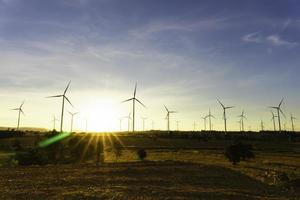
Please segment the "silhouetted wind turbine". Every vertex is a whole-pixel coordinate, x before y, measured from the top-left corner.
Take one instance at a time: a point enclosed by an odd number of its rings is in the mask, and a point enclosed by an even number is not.
[[[164,105],[165,108],[167,112],[167,116],[166,117],[167,121],[167,125],[168,133],[170,130],[170,114],[173,113],[177,113],[177,111],[172,111],[168,110],[168,108]]]
[[[275,132],[276,130],[275,118],[277,117],[277,115],[276,117],[272,111],[271,112],[272,116],[271,121],[273,121],[273,126]]]
[[[209,121],[209,126],[211,132],[212,129],[211,118],[215,118],[214,119],[216,118],[211,114],[211,111],[209,107],[209,114],[205,117],[208,117]],[[206,122],[204,123],[206,124]],[[205,125],[205,126],[206,126],[207,125]],[[205,127],[205,129],[206,129],[206,128]]]
[[[245,116],[244,110],[243,109],[241,115],[237,116],[240,118],[241,125],[240,123],[241,127],[241,130],[239,131],[244,131],[244,119],[247,119]]]
[[[137,84],[136,82],[135,86],[133,98],[128,99],[124,101],[122,101],[122,103],[127,102],[132,100],[133,102],[133,117],[132,130],[134,133],[135,129],[135,103],[136,101],[144,107],[146,108],[146,107],[142,102],[141,104],[141,100],[140,102],[136,97]]]
[[[17,108],[11,110],[17,110],[18,112],[18,119],[17,126],[17,130],[19,130],[21,116],[21,112],[24,116],[25,115],[22,109],[22,108],[24,104],[24,100],[21,105]]]
[[[219,99],[217,99],[220,105],[222,106],[223,110],[223,116],[224,122],[225,132],[226,135],[227,131],[227,122],[226,113],[226,109],[229,109],[235,107],[233,106],[229,106],[225,107],[221,102]]]
[[[73,130],[73,120],[75,115],[79,113],[77,112],[74,113],[70,112],[69,113],[71,116],[71,132],[70,130],[71,134]]]
[[[295,131],[294,126],[294,120],[297,120],[297,118],[295,118],[291,113],[291,117],[292,129],[293,133]]]
[[[69,82],[63,93],[64,94],[59,95],[51,96],[45,98],[55,98],[62,97],[62,104],[61,119],[60,132],[63,132],[63,122],[64,112],[64,108],[65,100],[67,100],[72,107],[74,107],[68,98],[67,99],[66,93],[70,85],[71,81],[69,81]]]
[[[279,132],[281,132],[281,125],[280,116],[280,112],[285,118],[285,116],[282,110],[281,111],[281,106],[283,102],[284,98],[282,98],[282,100],[280,102],[278,106],[271,106],[269,107],[277,110],[278,123],[279,127]]]
[[[53,125],[53,130],[57,129],[56,128],[56,121],[58,121],[58,118],[57,120],[54,114],[53,116],[53,121],[52,119]]]

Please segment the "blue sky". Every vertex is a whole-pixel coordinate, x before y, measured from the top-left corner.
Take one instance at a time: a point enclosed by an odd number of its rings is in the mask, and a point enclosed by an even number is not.
[[[300,41],[300,3],[295,0],[229,0],[225,1],[209,0],[163,0],[51,0],[0,0],[0,66],[1,71],[0,82],[1,111],[0,126],[15,126],[16,114],[8,109],[15,107],[25,99],[24,109],[27,113],[23,120],[23,126],[38,126],[49,127],[52,114],[59,116],[60,110],[60,100],[48,100],[43,97],[61,93],[69,79],[72,80],[69,95],[81,115],[77,120],[77,130],[83,127],[83,118],[92,118],[94,126],[110,112],[110,126],[96,129],[114,130],[118,129],[118,118],[130,112],[130,104],[121,104],[117,103],[131,96],[135,81],[138,81],[138,97],[147,105],[148,109],[137,108],[138,121],[142,115],[148,118],[148,128],[153,119],[156,128],[165,129],[163,104],[180,112],[172,117],[172,121],[182,120],[182,129],[192,129],[193,122],[197,120],[198,128],[204,128],[200,117],[205,115],[210,107],[216,118],[213,125],[217,129],[222,129],[222,111],[215,98],[220,98],[225,104],[237,106],[228,113],[229,129],[238,130],[237,116],[244,108],[248,116],[247,127],[256,130],[259,126],[260,120],[264,120],[268,128],[272,127],[268,106],[277,104],[285,96],[284,110],[287,116],[292,112],[296,117],[300,115],[299,107]],[[97,114],[90,112],[92,106],[98,107]],[[291,122],[287,119],[287,129]],[[66,118],[66,130],[69,124]]]

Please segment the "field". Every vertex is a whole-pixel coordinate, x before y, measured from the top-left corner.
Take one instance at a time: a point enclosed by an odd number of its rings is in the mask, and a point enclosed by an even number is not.
[[[300,143],[279,138],[270,140],[262,139],[242,140],[254,146],[255,159],[241,162],[237,165],[232,165],[224,156],[224,148],[233,143],[233,139],[167,137],[123,136],[117,138],[104,136],[107,148],[122,143],[122,154],[117,160],[114,154],[108,150],[104,152],[105,162],[99,166],[95,165],[94,158],[82,163],[63,165],[29,166],[5,167],[0,168],[0,199],[6,199],[196,199],[300,199]],[[136,154],[136,149],[145,149],[148,155],[145,161],[140,161]],[[23,143],[29,146],[34,144],[32,137],[24,137],[18,139]],[[4,163],[5,158],[11,156],[14,152],[2,151],[0,158]],[[1,145],[9,143],[16,138],[1,139]]]

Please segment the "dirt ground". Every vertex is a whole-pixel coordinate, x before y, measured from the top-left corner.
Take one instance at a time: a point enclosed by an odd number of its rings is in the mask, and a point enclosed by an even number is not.
[[[300,199],[295,192],[291,192],[275,186],[270,186],[237,171],[219,166],[181,162],[168,161],[154,162],[147,161],[143,162],[121,163],[112,163],[97,167],[91,164],[77,165],[41,166],[37,166],[10,168],[0,168],[0,198],[9,200],[12,199],[39,199],[43,200],[52,199],[67,199],[65,200],[80,199],[123,200],[150,200],[154,199],[173,200],[189,199],[193,200],[206,199],[235,199],[239,200],[248,199]]]

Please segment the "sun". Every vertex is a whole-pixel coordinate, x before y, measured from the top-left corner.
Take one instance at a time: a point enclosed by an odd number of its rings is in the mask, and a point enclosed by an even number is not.
[[[114,102],[108,99],[101,99],[103,100],[99,100],[91,102],[90,102],[83,107],[83,112],[86,117],[87,123],[87,131],[98,132],[107,132],[116,131],[118,127],[117,115],[118,116],[119,116],[119,112],[115,104],[114,106]]]

